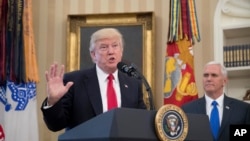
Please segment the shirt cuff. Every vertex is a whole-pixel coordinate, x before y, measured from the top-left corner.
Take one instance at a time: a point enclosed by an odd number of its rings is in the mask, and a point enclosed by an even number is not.
[[[54,105],[49,105],[47,101],[45,101],[43,107],[43,109],[48,109],[52,107]]]

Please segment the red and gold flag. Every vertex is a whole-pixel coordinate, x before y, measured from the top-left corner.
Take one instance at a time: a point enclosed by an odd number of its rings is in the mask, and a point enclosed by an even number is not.
[[[194,56],[193,52],[194,42],[195,37],[199,42],[200,40],[197,18],[195,8],[195,0],[170,0],[170,10],[169,31],[166,52],[165,61],[164,84],[164,104],[174,104],[178,106],[182,106],[185,103],[198,98],[198,92],[195,80],[194,71]]]

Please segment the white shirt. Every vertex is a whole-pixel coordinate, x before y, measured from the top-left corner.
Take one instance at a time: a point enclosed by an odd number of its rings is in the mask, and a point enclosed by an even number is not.
[[[215,100],[218,104],[217,107],[219,112],[219,116],[220,124],[221,126],[222,117],[223,113],[223,109],[224,101],[223,102],[224,98],[224,94],[223,94]],[[214,100],[209,97],[206,95],[205,94],[206,104],[206,113],[208,116],[210,120],[210,115],[213,107],[212,103]]]
[[[98,80],[100,89],[102,102],[103,108],[103,112],[106,112],[108,110],[107,105],[107,86],[108,80],[107,78],[109,74],[107,74],[104,72],[96,65],[96,68]],[[121,99],[120,86],[118,76],[118,71],[116,70],[113,74],[114,78],[113,82],[113,86],[115,90],[116,94],[117,101],[118,107],[121,107]]]

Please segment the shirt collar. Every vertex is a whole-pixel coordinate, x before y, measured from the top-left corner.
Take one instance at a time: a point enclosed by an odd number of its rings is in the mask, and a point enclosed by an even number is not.
[[[100,68],[97,64],[96,66],[96,70],[98,78],[99,79],[103,82],[107,81],[107,78],[109,74],[106,73],[102,70]],[[118,71],[117,70],[113,73],[112,73],[114,77],[115,82],[119,81],[118,80]]]
[[[218,104],[218,106],[222,106],[224,97],[224,94],[221,95],[221,96],[216,99],[214,100],[217,102]],[[212,101],[213,103],[214,99],[211,98],[205,94],[206,103],[209,105],[211,105]]]

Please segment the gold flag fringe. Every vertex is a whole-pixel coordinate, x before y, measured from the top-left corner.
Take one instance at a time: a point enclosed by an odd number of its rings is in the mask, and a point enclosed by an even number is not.
[[[33,26],[32,9],[32,0],[24,0],[24,4],[23,23],[23,29],[24,45],[24,49],[25,67],[25,74],[26,72],[25,81],[28,82],[39,82],[39,75],[37,62],[35,45],[34,40]]]

